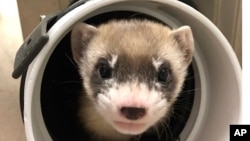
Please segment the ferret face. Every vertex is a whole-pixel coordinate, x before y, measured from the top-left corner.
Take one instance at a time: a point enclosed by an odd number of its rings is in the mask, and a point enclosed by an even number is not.
[[[148,21],[130,20],[131,21],[122,20],[120,21],[112,21],[99,27],[95,27],[82,23],[77,24],[72,30],[71,39],[72,50],[74,58],[79,67],[79,71],[83,79],[83,85],[86,91],[88,98],[92,101],[94,108],[109,125],[117,131],[123,134],[136,135],[141,134],[151,127],[154,126],[167,116],[170,109],[180,92],[186,75],[186,70],[192,59],[193,45],[193,40],[192,33],[189,27],[185,26],[172,30],[165,26],[160,24]]]

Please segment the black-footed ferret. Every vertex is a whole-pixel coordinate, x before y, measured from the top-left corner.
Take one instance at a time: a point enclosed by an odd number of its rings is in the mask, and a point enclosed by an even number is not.
[[[79,68],[79,72],[83,80],[83,86],[86,92],[82,97],[79,115],[84,128],[88,131],[93,141],[129,141],[135,136],[139,135],[147,131],[152,127],[156,127],[169,116],[169,112],[172,106],[180,92],[187,72],[187,68],[192,60],[194,47],[192,31],[189,26],[184,26],[173,30],[162,24],[146,20],[114,20],[96,27],[83,23],[79,23],[74,26],[71,35],[71,46],[74,59]]]

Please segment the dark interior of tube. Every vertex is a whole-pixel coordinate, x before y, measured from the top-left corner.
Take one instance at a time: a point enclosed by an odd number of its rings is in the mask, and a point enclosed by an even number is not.
[[[77,115],[78,107],[78,100],[81,93],[82,85],[82,81],[78,73],[78,69],[72,58],[72,54],[70,48],[70,32],[60,41],[50,58],[46,66],[41,86],[41,105],[43,117],[45,124],[50,135],[54,141],[77,141],[88,140],[88,134],[81,128],[82,126],[78,121]],[[152,140],[153,141],[176,141],[183,129],[189,117],[192,108],[194,97],[195,89],[194,74],[193,69],[191,64],[188,71],[188,75],[185,82],[183,90],[181,94],[173,108],[173,113],[169,119],[166,119],[166,123],[167,127],[163,129],[161,133],[151,132],[147,134],[142,134],[140,141]],[[95,16],[83,22],[85,22],[94,25],[98,25],[102,23],[106,22],[112,19],[132,19],[130,18],[148,19],[160,22],[162,22],[152,17],[145,15],[141,13],[137,13],[129,11],[115,11]]]

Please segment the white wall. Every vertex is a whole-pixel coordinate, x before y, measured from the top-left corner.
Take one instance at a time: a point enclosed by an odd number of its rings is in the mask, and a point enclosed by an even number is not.
[[[24,127],[23,126],[20,109],[19,102],[19,86],[20,80],[13,79],[11,76],[13,69],[15,54],[17,50],[23,41],[22,34],[17,7],[16,0],[7,0],[9,1],[0,0],[0,141],[25,141]]]
[[[209,18],[222,32],[228,40],[232,46],[236,53],[241,64],[242,60],[242,0],[193,0],[198,7],[199,11]]]

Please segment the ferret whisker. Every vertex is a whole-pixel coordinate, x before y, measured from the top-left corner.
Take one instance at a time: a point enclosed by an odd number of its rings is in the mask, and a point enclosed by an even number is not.
[[[179,120],[180,123],[185,124],[186,123],[183,119],[183,115],[178,114],[177,116],[176,114],[172,117],[174,118],[178,120]]]
[[[66,53],[64,54],[66,57],[74,67],[78,69],[78,67],[74,60],[67,54]]]
[[[184,106],[180,104],[178,104],[174,105],[175,110],[176,109],[181,108],[183,110],[191,110],[191,108],[186,107],[189,106],[189,107],[193,105],[191,103],[190,105],[184,104],[188,106]]]
[[[131,15],[130,14],[129,18],[132,18],[138,15],[141,15],[141,13],[136,13]]]
[[[197,77],[198,76],[194,75],[192,76],[188,76],[184,79],[187,80],[185,81],[193,79]]]
[[[174,139],[174,136],[170,128],[169,124],[166,123],[166,121],[161,122],[163,123],[163,128],[165,129],[166,133],[169,133],[170,135],[171,141],[175,140]],[[169,122],[168,121],[168,123],[169,123]]]
[[[201,88],[194,88],[196,89],[187,90],[180,92],[182,93],[193,92],[199,90],[201,90]]]
[[[196,92],[200,90],[201,89],[195,89],[191,90],[183,91],[181,92],[179,97],[184,96],[182,95],[187,95],[185,96],[190,95],[194,95],[195,93]]]
[[[163,127],[162,122],[163,121],[159,121],[159,125],[157,126],[158,125],[153,126],[153,130],[155,131],[158,138],[157,140],[159,141],[161,139],[162,135],[162,130],[160,133],[159,129],[160,131],[160,127]],[[165,131],[164,129],[163,133]]]
[[[73,83],[77,84],[81,84],[83,82],[79,81],[71,80],[73,81],[53,81],[54,84],[75,84]]]
[[[162,137],[162,134],[168,134],[168,130],[167,125],[168,127],[170,122],[169,118],[164,119],[166,120],[162,120],[160,121],[161,125],[161,129],[162,129],[164,130],[160,132],[162,132],[161,135]],[[160,128],[159,126],[158,128]],[[170,130],[169,132],[171,132]]]
[[[141,135],[139,135],[135,137],[134,140],[135,141],[140,141],[141,139]]]
[[[177,103],[173,104],[174,108],[182,108],[186,109],[187,108],[188,109],[192,107],[193,105],[193,103],[184,101],[180,101]]]
[[[183,106],[183,108],[186,107],[192,107],[193,105],[193,103],[192,102],[180,101],[179,102],[174,104],[175,107],[179,107]]]
[[[178,119],[182,122],[184,123],[183,118],[185,116],[189,116],[189,113],[185,112],[179,113],[174,110],[172,110],[171,113],[172,117]]]
[[[158,141],[160,139],[162,134],[159,132],[159,127],[155,126],[153,126],[153,128],[156,132],[156,134],[158,138]],[[160,123],[161,125],[161,122]]]

